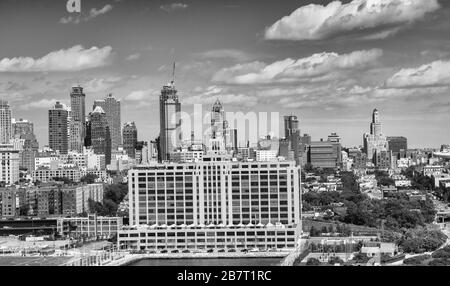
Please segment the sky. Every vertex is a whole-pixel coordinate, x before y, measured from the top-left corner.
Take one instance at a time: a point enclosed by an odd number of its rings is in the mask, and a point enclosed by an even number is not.
[[[351,1],[199,0],[152,1],[146,0],[81,0],[81,13],[68,13],[65,0],[1,0],[0,5],[0,97],[9,101],[14,118],[24,118],[33,122],[40,146],[48,145],[48,111],[57,100],[69,105],[70,87],[79,84],[85,88],[87,111],[92,111],[93,100],[105,98],[109,92],[122,101],[122,122],[136,121],[139,140],[153,140],[159,134],[159,91],[172,77],[172,61],[176,62],[175,81],[183,111],[193,113],[193,103],[201,103],[206,112],[218,98],[227,112],[279,112],[280,116],[297,115],[301,132],[310,134],[313,140],[325,139],[333,131],[341,136],[343,145],[349,147],[362,145],[363,132],[368,132],[373,108],[379,109],[384,134],[388,136],[406,136],[410,148],[435,147],[450,143],[449,121],[450,117],[450,2],[443,0],[355,0]]]

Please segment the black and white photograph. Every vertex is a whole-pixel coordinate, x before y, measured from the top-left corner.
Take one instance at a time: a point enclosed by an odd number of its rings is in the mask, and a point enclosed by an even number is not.
[[[54,266],[70,269],[123,266],[115,269],[146,269],[155,275],[164,269],[168,283],[195,282],[199,284],[244,281],[280,283],[283,273],[298,273],[344,266],[384,266],[370,269],[413,269],[409,266],[450,266],[450,1],[440,0],[0,0],[0,266]],[[368,267],[343,267],[346,271]]]

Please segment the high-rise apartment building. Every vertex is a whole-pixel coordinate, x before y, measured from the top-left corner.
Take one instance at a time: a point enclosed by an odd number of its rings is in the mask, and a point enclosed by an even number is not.
[[[71,116],[73,121],[77,121],[81,122],[82,134],[83,138],[85,135],[85,120],[86,116],[85,105],[85,100],[86,96],[83,91],[83,88],[80,86],[75,86],[77,87],[72,87],[72,90],[70,94],[71,110]]]
[[[0,144],[0,182],[4,182],[8,185],[12,185],[19,180],[19,169],[20,159],[19,150],[14,148],[13,144]]]
[[[0,100],[0,144],[8,144],[10,139],[11,139],[12,126],[11,119],[11,110],[9,105],[7,101],[3,100]]]
[[[39,148],[39,144],[34,133],[34,128],[33,123],[27,120],[22,119],[16,120],[13,117],[12,122],[12,138],[20,140],[23,140],[23,145],[20,151],[20,167],[27,169],[30,173],[34,168],[34,162],[37,152]]]
[[[97,106],[99,106],[103,109],[106,115],[107,124],[108,124],[111,136],[111,149],[116,150],[122,145],[121,122],[121,107],[120,100],[115,99],[111,93],[105,99],[101,100],[94,100],[94,111]]]
[[[379,112],[377,109],[374,109],[372,116],[372,121],[370,125],[370,133],[364,133],[363,138],[364,150],[367,155],[367,160],[373,160],[373,157],[376,152],[380,153],[382,151],[387,151],[388,146],[386,136],[383,135]]]
[[[90,116],[90,123],[91,127],[90,129],[92,146],[95,154],[105,154],[105,159],[107,166],[111,161],[111,140],[110,131],[105,111],[100,106],[96,106],[94,110]]]
[[[158,154],[159,158],[159,161],[170,161],[170,153],[174,151],[179,145],[181,134],[181,120],[180,118],[181,106],[173,80],[170,84],[163,86],[159,100],[160,104],[160,145]]]
[[[304,154],[303,150],[305,148],[301,146],[300,141],[300,131],[298,127],[299,122],[297,116],[291,115],[289,116],[284,116],[285,139],[288,139],[290,144],[289,149],[294,152],[293,153],[294,159],[295,160],[297,165],[302,165],[303,161]]]
[[[55,106],[49,110],[49,146],[52,150],[61,152],[60,154],[68,154],[68,122],[69,112],[60,102],[56,102]]]
[[[134,158],[136,157],[137,133],[137,129],[135,123],[136,122],[128,122],[124,124],[123,131],[123,148],[127,153],[129,157]]]
[[[85,128],[85,124],[80,121],[75,121],[73,116],[69,122],[69,151],[75,151],[81,153],[82,153],[84,144],[84,137],[83,133]]]

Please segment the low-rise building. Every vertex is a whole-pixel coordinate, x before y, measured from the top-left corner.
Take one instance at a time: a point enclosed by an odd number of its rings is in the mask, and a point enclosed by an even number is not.
[[[63,218],[59,218],[57,224],[57,230],[60,235],[78,238],[82,237],[93,238],[97,238],[108,239],[116,235],[117,235],[119,229],[121,229],[123,225],[123,217],[108,217],[98,216],[95,214],[90,214],[86,217],[79,217]]]

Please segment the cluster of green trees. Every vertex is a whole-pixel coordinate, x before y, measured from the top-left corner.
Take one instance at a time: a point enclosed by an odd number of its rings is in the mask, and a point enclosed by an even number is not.
[[[308,266],[319,266],[321,264],[319,260],[316,258],[308,258],[306,264]]]
[[[315,207],[325,210],[329,208],[331,203],[335,203],[342,202],[346,208],[346,213],[343,215],[337,215],[332,218],[345,223],[375,227],[380,227],[383,221],[386,228],[394,230],[399,230],[403,228],[414,228],[418,226],[422,226],[433,221],[436,213],[432,201],[428,199],[424,201],[412,201],[404,194],[399,194],[395,197],[387,199],[379,200],[370,199],[367,195],[363,194],[359,191],[355,176],[351,173],[343,172],[341,178],[343,185],[343,192],[323,192],[319,193],[313,192],[309,192],[303,195],[304,204],[304,211],[311,210]]]
[[[431,255],[427,254],[423,254],[425,255],[421,255],[408,258],[403,261],[403,264],[408,265],[423,265],[423,263],[427,260],[431,259]]]
[[[375,176],[376,180],[377,178],[378,186],[386,186],[395,185],[395,180],[391,178],[387,172],[383,171],[378,171],[378,170],[374,172]]]
[[[450,264],[450,246],[447,246],[443,248],[435,251],[431,254],[432,255],[426,254],[417,256],[406,259],[405,259],[403,263],[407,265],[418,265],[441,266],[449,266]]]
[[[412,188],[422,190],[432,190],[434,187],[433,180],[429,177],[428,176],[424,176],[421,172],[417,170],[416,166],[411,166],[402,171],[402,174],[412,181]]]
[[[107,185],[105,188],[103,202],[96,202],[92,200],[89,200],[89,208],[90,212],[92,212],[102,216],[113,216],[118,215],[118,207],[128,193],[128,185],[125,183],[116,183],[118,184]]]
[[[439,230],[429,230],[425,228],[417,228],[413,229],[405,230],[402,237],[397,241],[398,245],[402,248],[403,252],[410,253],[420,253],[437,250],[447,239],[447,236]]]

